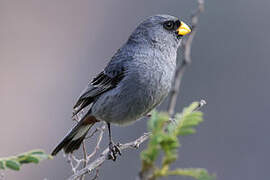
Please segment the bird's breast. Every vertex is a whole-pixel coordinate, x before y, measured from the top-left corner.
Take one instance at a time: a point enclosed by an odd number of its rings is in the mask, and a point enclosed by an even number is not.
[[[131,82],[134,84],[127,87],[131,93],[129,94],[134,97],[132,97],[133,101],[143,105],[141,110],[147,112],[151,110],[163,100],[168,94],[170,90],[173,77],[174,77],[175,65],[163,59],[157,59],[153,58],[151,59],[143,58],[134,62],[134,64],[130,64],[132,70],[129,70],[127,76],[127,84]]]
[[[161,103],[163,99],[167,96],[170,90],[175,68],[175,64],[171,63],[172,59],[169,59],[168,62],[161,56],[149,56],[137,55],[130,61],[128,63],[125,70],[125,76],[117,86],[117,87],[109,91],[100,97],[93,106],[92,110],[96,117],[108,122],[119,124],[127,124],[133,122],[138,119],[145,115],[159,104]]]

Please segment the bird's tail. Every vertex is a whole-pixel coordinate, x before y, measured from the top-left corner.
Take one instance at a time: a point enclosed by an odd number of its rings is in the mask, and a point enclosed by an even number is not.
[[[92,126],[97,122],[98,122],[95,117],[91,116],[86,116],[88,117],[82,118],[78,124],[71,129],[71,130],[56,147],[51,154],[53,156],[54,156],[62,149],[64,149],[64,152],[67,153],[71,153],[75,150],[79,148],[85,137]]]

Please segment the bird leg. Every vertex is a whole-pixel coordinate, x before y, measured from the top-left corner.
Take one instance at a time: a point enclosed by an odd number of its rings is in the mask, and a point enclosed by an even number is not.
[[[112,159],[114,161],[116,160],[117,154],[121,155],[121,151],[118,144],[115,144],[112,140],[111,134],[110,123],[107,123],[107,125],[109,133],[109,148],[108,159]]]

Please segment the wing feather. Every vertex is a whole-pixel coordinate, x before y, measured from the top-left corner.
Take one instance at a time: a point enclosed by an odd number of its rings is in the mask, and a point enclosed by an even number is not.
[[[121,67],[120,71],[114,71],[109,73],[104,71],[100,73],[89,83],[87,87],[82,93],[79,97],[77,101],[74,106],[74,113],[72,114],[76,115],[79,112],[84,108],[91,104],[95,99],[105,92],[116,87],[119,82],[124,78],[124,69],[122,68]]]

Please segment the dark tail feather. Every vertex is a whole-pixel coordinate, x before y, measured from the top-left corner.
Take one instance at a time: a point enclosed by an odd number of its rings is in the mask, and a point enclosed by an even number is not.
[[[54,156],[62,149],[64,149],[64,152],[67,153],[71,153],[79,148],[82,142],[90,129],[94,124],[94,123],[98,121],[92,116],[88,117],[85,117],[87,118],[81,120],[64,138],[57,146],[50,155]]]

